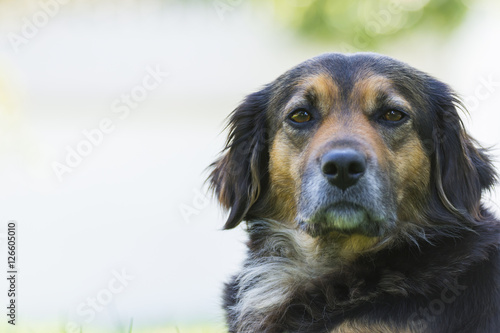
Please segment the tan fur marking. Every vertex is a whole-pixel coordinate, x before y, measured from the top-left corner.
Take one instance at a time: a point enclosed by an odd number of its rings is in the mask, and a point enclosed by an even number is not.
[[[349,237],[345,237],[345,239],[341,243],[341,249],[340,256],[347,259],[355,259],[356,255],[365,251],[371,248],[376,245],[379,241],[379,237],[366,237],[368,236],[354,234]],[[354,257],[350,257],[354,255]]]
[[[408,103],[401,97],[397,93],[394,88],[391,80],[385,77],[378,75],[369,75],[367,78],[361,79],[355,83],[349,98],[352,108],[357,108],[361,111],[368,113],[376,108],[376,101],[380,93],[388,94],[390,98],[399,104],[405,105],[409,108]]]
[[[382,323],[370,325],[360,324],[353,322],[347,322],[342,324],[338,327],[329,333],[411,333],[411,331],[407,329],[397,327]]]
[[[358,112],[351,112],[347,115],[336,113],[332,114],[328,119],[326,119],[313,138],[307,153],[308,157],[312,158],[313,154],[319,154],[323,153],[322,149],[328,142],[332,142],[351,139],[360,143],[363,147],[367,149],[366,154],[375,154],[378,162],[383,168],[388,164],[386,160],[388,153],[386,147],[379,133],[370,124],[369,120],[362,114]]]
[[[399,180],[396,186],[397,199],[399,210],[398,214],[401,221],[412,221],[417,222],[421,219],[420,212],[424,211],[423,204],[429,187],[430,177],[430,161],[415,133],[411,132],[405,140],[405,144],[395,157],[393,161],[394,171],[398,177],[393,177]]]
[[[298,187],[300,184],[300,176],[296,165],[299,160],[296,156],[300,153],[288,144],[285,139],[285,134],[279,130],[272,145],[270,153],[270,162],[269,166],[271,185],[270,190],[272,194],[271,197],[275,210],[276,215],[271,217],[276,220],[293,223],[296,213],[296,197],[298,194]]]
[[[398,216],[402,221],[408,221],[417,222],[422,218],[418,215],[423,210],[422,203],[427,192],[430,178],[430,162],[415,132],[409,131],[402,149],[396,153],[388,149],[382,148],[383,143],[372,141],[373,145],[376,149],[380,164],[384,172],[390,172],[395,173],[396,177],[391,177],[397,182],[394,184],[397,194],[397,200],[399,209]],[[367,78],[359,80],[354,86],[353,90],[350,97],[352,108],[358,108],[368,114],[376,107],[377,96],[383,91],[389,98],[397,102],[401,105],[405,105],[409,109],[410,107],[406,101],[398,95],[392,86],[392,82],[387,78],[377,75],[372,75]],[[384,163],[384,160],[390,161],[392,163]],[[392,169],[388,168],[392,165]]]
[[[356,82],[352,91],[350,95],[350,101],[358,102],[357,103],[361,110],[371,110],[375,107],[375,103],[378,95],[381,91],[387,92],[392,91],[392,82],[388,78],[378,75],[372,75],[360,80]]]
[[[295,220],[297,199],[300,183],[300,158],[299,156],[301,152],[287,142],[286,136],[282,131],[278,131],[270,150],[270,163],[269,167],[271,182],[271,199],[275,207],[275,214],[271,218],[292,223]],[[323,112],[328,112],[339,98],[339,88],[327,74],[318,74],[301,81],[299,85],[303,87],[303,94],[310,93],[316,97],[317,107]],[[296,96],[291,101],[292,105],[298,99],[303,99],[303,96]]]
[[[305,93],[310,93],[316,97],[318,103],[317,107],[319,108],[321,112],[328,112],[337,104],[340,99],[340,90],[336,83],[326,74],[320,73],[300,81],[299,85],[303,87]]]
[[[346,117],[335,113],[328,118],[317,131],[310,144],[308,149],[305,153],[307,157],[305,157],[304,162],[322,155],[325,149],[331,149],[327,143],[348,139],[360,142],[362,148],[367,155],[375,155],[379,165],[383,168],[387,168],[387,157],[390,155],[379,134],[370,124],[368,120],[362,114],[353,112]],[[353,260],[362,253],[374,247],[381,240],[376,237],[369,237],[361,235],[353,235],[347,236],[343,234],[332,235],[336,244],[339,258],[349,261]]]

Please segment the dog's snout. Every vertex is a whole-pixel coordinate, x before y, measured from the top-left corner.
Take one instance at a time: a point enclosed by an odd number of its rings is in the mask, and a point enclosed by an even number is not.
[[[359,151],[352,149],[334,149],[324,154],[321,159],[321,169],[323,174],[328,180],[332,184],[343,190],[354,185],[362,177],[366,170],[366,157]]]

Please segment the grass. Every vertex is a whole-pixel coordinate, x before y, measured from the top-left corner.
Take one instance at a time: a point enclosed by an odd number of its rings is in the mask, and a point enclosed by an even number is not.
[[[14,327],[0,324],[0,332],[11,333],[17,333],[21,332],[26,333],[223,333],[228,331],[225,328],[224,324],[216,324],[212,323],[204,324],[191,324],[167,325],[159,327],[143,328],[137,328],[135,327],[132,319],[129,324],[121,328],[123,329],[102,329],[84,326],[76,331],[68,331],[59,326],[46,325],[42,327],[38,325],[25,325],[20,322]]]

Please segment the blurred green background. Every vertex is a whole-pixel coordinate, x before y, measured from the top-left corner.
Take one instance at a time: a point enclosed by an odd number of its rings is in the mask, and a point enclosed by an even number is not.
[[[313,0],[300,1],[272,0],[275,7],[276,18],[288,28],[297,31],[302,38],[307,38],[319,42],[334,42],[343,45],[350,45],[355,50],[365,50],[379,47],[380,45],[419,31],[431,32],[445,39],[464,19],[468,8],[474,1],[452,0],[448,1],[438,0],[409,0],[405,1],[385,0],[365,0],[343,1]],[[258,6],[269,1],[253,1]],[[229,10],[221,2],[221,11]]]

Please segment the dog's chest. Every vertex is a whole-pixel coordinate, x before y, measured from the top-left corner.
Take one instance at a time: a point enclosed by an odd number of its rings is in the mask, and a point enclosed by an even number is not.
[[[413,332],[407,329],[402,328],[387,324],[377,324],[369,325],[353,322],[347,322],[342,324],[329,332],[330,333],[408,333]]]

